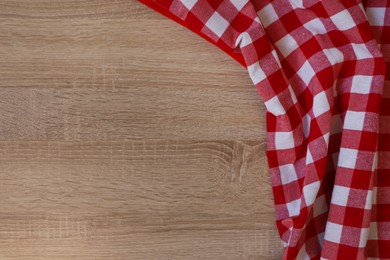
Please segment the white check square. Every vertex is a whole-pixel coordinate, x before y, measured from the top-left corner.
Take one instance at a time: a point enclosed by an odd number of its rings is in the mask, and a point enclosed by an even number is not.
[[[357,159],[358,151],[354,149],[342,148],[340,148],[339,157],[339,161],[338,165],[346,168],[353,169],[355,168]]]
[[[366,14],[368,18],[368,20],[371,26],[380,26],[382,27],[385,23],[384,24],[385,18],[386,8],[381,7],[377,8],[368,7],[367,9],[366,7]]]
[[[323,52],[327,58],[331,65],[334,65],[343,61],[344,59],[344,55],[341,51],[336,48],[330,48],[328,49],[324,49]]]
[[[242,8],[249,2],[246,0],[234,0],[230,2],[236,7],[238,11],[242,10]]]
[[[299,215],[300,211],[301,199],[297,199],[297,200],[292,201],[286,204],[289,214],[290,217],[297,216]]]
[[[240,48],[244,48],[244,47],[249,45],[249,44],[253,43],[251,36],[246,32],[244,32],[240,34],[239,37],[237,37],[235,44],[235,46],[240,46]]]
[[[378,238],[377,226],[377,222],[371,221],[370,224],[370,228],[368,236],[369,241],[370,240],[377,240]]]
[[[357,59],[358,60],[366,59],[368,58],[372,58],[373,56],[367,48],[365,44],[359,44],[351,43],[351,47],[352,46]]]
[[[348,10],[344,10],[340,12],[330,17],[330,18],[337,28],[341,30],[341,31],[350,29],[351,28],[356,26],[356,24],[353,19]]]
[[[320,184],[320,182],[318,181],[304,186],[303,189],[303,195],[305,199],[306,205],[307,206],[312,205],[314,202],[319,190]]]
[[[194,5],[199,1],[197,0],[181,0],[181,2],[187,9],[191,10]]]
[[[293,164],[287,164],[279,167],[281,179],[283,185],[286,184],[296,181],[298,179],[297,174],[295,170],[295,168]]]
[[[311,123],[311,117],[308,112],[305,116],[303,116],[302,124],[303,126],[303,131],[306,138],[309,136]]]
[[[336,185],[335,184],[333,191],[331,202],[332,204],[341,206],[345,206],[347,205],[350,189],[350,188],[342,186]]]
[[[266,27],[268,26],[279,19],[279,17],[276,12],[271,3],[267,5],[258,12],[258,15],[261,19],[263,26]]]
[[[322,22],[319,18],[314,18],[316,19],[313,19],[303,25],[306,29],[315,35],[319,34],[323,34],[327,33],[327,31]]]
[[[329,111],[330,107],[329,102],[327,96],[325,92],[320,92],[314,97],[313,104],[313,113],[315,117],[317,117],[328,111]]]
[[[288,34],[275,43],[276,47],[277,47],[284,57],[286,57],[298,48],[298,44],[294,38],[289,34]]]
[[[369,233],[369,229],[367,228],[361,228],[361,230],[359,242],[359,248],[365,248],[367,243],[367,238]]]
[[[360,131],[362,130],[364,126],[364,122],[366,113],[365,112],[361,112],[347,111],[344,120],[344,128],[347,129],[352,130],[356,130]]]
[[[342,225],[336,224],[329,221],[328,220],[326,227],[325,240],[327,240],[336,243],[340,243],[341,239],[342,227]]]
[[[352,82],[351,92],[353,93],[366,94],[370,93],[372,80],[373,78],[374,77],[370,76],[357,75],[353,77]]]
[[[299,70],[297,71],[297,75],[304,81],[306,85],[308,85],[313,77],[314,77],[315,73],[315,72],[309,62],[309,61],[306,60]]]
[[[275,135],[275,145],[276,149],[290,149],[295,147],[294,142],[293,133],[291,132],[276,132]]]
[[[286,114],[286,112],[277,95],[273,97],[264,103],[268,111],[274,115],[277,116],[281,115]]]
[[[252,81],[255,85],[262,81],[263,80],[267,77],[263,70],[261,68],[258,62],[255,63],[247,67],[249,75],[252,80]]]
[[[208,28],[220,38],[229,26],[229,24],[218,12],[214,12],[214,13],[209,19],[206,23],[205,26]]]

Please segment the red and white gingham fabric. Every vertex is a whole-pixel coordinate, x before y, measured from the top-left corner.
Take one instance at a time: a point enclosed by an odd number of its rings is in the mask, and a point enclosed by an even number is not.
[[[378,0],[258,0],[139,0],[193,31],[213,43],[246,67],[267,109],[267,154],[274,194],[276,213],[276,224],[285,246],[283,259],[390,259],[390,72],[386,70],[385,62],[390,62],[390,2]]]
[[[390,259],[390,80],[390,1],[376,0],[370,0],[364,2],[366,13],[373,32],[379,44],[387,66],[385,77],[381,107],[379,125],[378,165],[374,178],[373,199],[371,223],[371,227],[366,248],[370,252],[369,256],[373,259]]]

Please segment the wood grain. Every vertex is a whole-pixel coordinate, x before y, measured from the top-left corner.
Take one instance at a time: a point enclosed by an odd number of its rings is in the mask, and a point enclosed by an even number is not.
[[[274,224],[274,209],[265,153],[265,118],[264,107],[244,68],[209,43],[171,21],[133,0],[79,0],[1,0],[0,5],[0,149],[0,259],[254,259],[281,259],[281,245]]]

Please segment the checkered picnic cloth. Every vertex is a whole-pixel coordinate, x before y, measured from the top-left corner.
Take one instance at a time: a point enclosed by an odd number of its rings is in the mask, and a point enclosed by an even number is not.
[[[223,50],[246,68],[266,107],[267,131],[267,155],[273,189],[276,212],[276,224],[285,247],[283,259],[390,259],[390,70],[386,70],[386,63],[390,63],[390,2],[381,0],[219,0],[138,0],[149,6],[193,31]]]

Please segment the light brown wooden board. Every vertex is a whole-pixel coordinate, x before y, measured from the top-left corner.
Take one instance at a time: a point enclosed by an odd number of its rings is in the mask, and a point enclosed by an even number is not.
[[[265,109],[244,68],[212,45],[191,32],[133,0],[78,0],[0,0],[0,259],[281,259],[282,247],[275,228],[272,193],[265,155]]]

